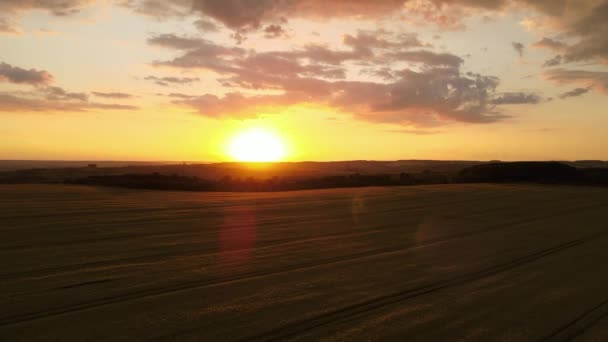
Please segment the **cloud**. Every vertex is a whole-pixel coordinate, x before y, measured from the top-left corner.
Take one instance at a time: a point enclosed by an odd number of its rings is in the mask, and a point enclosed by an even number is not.
[[[525,47],[522,43],[516,42],[512,42],[512,46],[519,55],[521,57],[523,57]]]
[[[49,101],[44,99],[19,96],[15,94],[0,93],[0,112],[36,112],[59,111],[80,111],[81,109],[73,105],[73,103],[69,103],[54,101]]]
[[[0,34],[14,35],[18,35],[21,34],[21,31],[16,24],[7,18],[0,17]]]
[[[447,53],[437,53],[425,50],[421,50],[417,51],[404,51],[392,53],[388,55],[392,58],[398,60],[425,64],[428,65],[440,66],[459,67],[464,61],[463,59],[455,55]]]
[[[38,10],[44,10],[56,16],[64,16],[76,13],[84,6],[93,2],[92,0],[46,0],[42,1],[38,0],[2,0],[0,3],[0,10],[4,13],[12,13],[21,11]]]
[[[345,34],[343,37],[343,42],[345,45],[357,50],[376,48],[381,49],[398,49],[396,50],[421,47],[426,46],[419,39],[416,33],[402,33],[395,35],[387,31],[383,30],[370,31],[364,30],[359,30],[356,35]]]
[[[120,110],[137,110],[140,108],[139,107],[131,105],[117,104],[97,103],[95,102],[91,102],[86,104],[86,105],[82,107],[85,110],[95,109]]]
[[[270,30],[274,32],[284,29],[292,18],[323,19],[346,18],[359,18],[378,19],[399,16],[400,19],[417,24],[431,24],[443,29],[463,29],[466,17],[496,14],[515,9],[534,10],[528,21],[542,23],[537,25],[549,28],[574,42],[570,46],[549,38],[541,39],[536,46],[564,50],[563,57],[566,62],[589,61],[607,62],[608,58],[608,42],[605,38],[608,33],[608,2],[604,0],[400,0],[369,1],[365,0],[262,0],[254,1],[232,0],[126,0],[121,3],[141,13],[160,18],[190,15],[199,16],[201,20],[214,20],[234,31],[233,36],[238,42],[244,40],[248,32],[255,30]],[[516,46],[518,53],[523,53],[523,48]],[[271,36],[276,36],[276,33],[265,32]],[[66,0],[67,3],[80,1]]]
[[[52,83],[54,77],[48,72],[43,70],[31,69],[28,70],[23,68],[18,67],[2,62],[0,65],[0,81],[8,82],[18,84],[25,84],[37,86],[42,85],[46,85]]]
[[[414,135],[434,135],[444,133],[441,131],[424,130],[410,129],[389,129],[391,130],[386,130],[386,132],[393,133],[405,134]]]
[[[350,17],[375,19],[381,16],[388,16],[402,9],[405,0],[388,0],[378,1],[356,0],[260,0],[253,1],[232,0],[127,0],[120,3],[142,14],[158,18],[165,18],[171,16],[197,15],[204,19],[210,18],[237,32],[234,36],[237,39],[244,39],[244,35],[248,32],[265,28],[269,25],[285,24],[287,20],[295,17],[316,19],[323,18]]]
[[[0,3],[0,33],[19,34],[20,30],[14,19],[19,17],[24,13],[35,10],[42,10],[56,16],[65,16],[77,13],[85,6],[94,2],[94,0],[46,0],[42,1],[38,0],[2,0]]]
[[[214,45],[210,41],[198,38],[180,37],[176,35],[172,34],[164,34],[148,38],[147,42],[151,45],[154,45],[162,47],[183,50],[187,50],[199,48],[207,46]]]
[[[546,79],[561,84],[583,84],[589,87],[608,93],[608,72],[600,71],[572,70],[557,68],[559,69],[554,69],[548,70],[543,74]]]
[[[143,79],[152,81],[159,85],[164,86],[168,86],[171,84],[189,84],[200,81],[200,80],[197,76],[196,78],[190,77],[164,77],[148,76]]]
[[[203,19],[199,19],[194,22],[195,27],[197,27],[200,31],[205,32],[218,32],[219,30],[218,26],[213,22],[209,20]]]
[[[497,106],[503,104],[534,103],[539,101],[536,95],[524,94],[496,94],[499,78],[469,72],[461,73],[462,58],[445,52],[440,53],[429,50],[408,50],[422,44],[413,36],[399,36],[385,31],[374,37],[360,31],[357,35],[345,35],[342,49],[315,45],[290,50],[257,52],[253,50],[227,48],[205,40],[163,35],[162,39],[150,38],[149,43],[173,48],[179,55],[173,59],[155,63],[180,69],[202,69],[216,73],[221,84],[228,89],[224,95],[204,94],[197,96],[174,96],[174,103],[193,108],[204,116],[244,118],[254,116],[272,107],[311,103],[328,106],[351,113],[358,119],[371,122],[396,124],[410,126],[436,126],[452,121],[476,123],[489,123],[509,118]],[[362,65],[361,70],[372,73],[391,72],[381,82],[356,80],[348,78],[343,64],[348,62]],[[414,69],[406,68],[409,63]]]
[[[551,67],[559,65],[562,63],[563,59],[561,55],[557,55],[552,58],[548,60],[543,63],[543,67]]]
[[[50,101],[68,101],[72,100],[83,101],[83,102],[88,100],[88,95],[85,93],[69,92],[60,87],[54,86],[47,87],[41,88],[37,92],[44,94],[45,98]]]
[[[88,101],[87,93],[71,92],[59,87],[53,86],[47,86],[45,87],[40,87],[28,92],[4,92],[0,93],[0,112],[83,112],[96,109],[117,110],[135,110],[139,107],[129,105],[101,103]]]
[[[114,99],[129,99],[135,97],[132,95],[127,93],[117,92],[92,92],[92,94],[98,97]]]
[[[519,92],[513,92],[509,93],[505,93],[499,94],[494,98],[492,99],[491,103],[497,105],[527,104],[536,104],[542,101],[542,99],[539,95],[535,94]]]
[[[568,29],[567,33],[572,36],[576,36],[580,38],[578,42],[568,47],[564,54],[564,59],[569,62],[599,60],[604,63],[608,63],[608,41],[606,37],[608,34],[608,1],[602,1],[591,7],[583,16],[575,19]]]
[[[33,86],[33,90],[28,91],[8,92],[0,92],[0,111],[5,112],[42,112],[65,111],[85,111],[95,109],[137,110],[137,107],[128,105],[89,102],[87,93],[81,92],[70,92],[58,86],[51,85],[53,82],[53,76],[48,72],[44,70],[30,69],[26,69],[10,65],[3,62],[0,65],[0,81]],[[93,95],[106,98],[119,99],[131,98],[132,95],[116,92],[109,93],[97,92],[92,92]]]
[[[586,61],[608,63],[608,40],[604,37],[608,36],[608,1],[604,0],[515,0],[511,1],[503,0],[431,0],[436,4],[441,6],[457,4],[462,7],[489,10],[497,12],[506,11],[517,7],[536,11],[536,17],[528,19],[537,23],[540,29],[551,30],[560,36],[568,39],[574,43],[566,44],[559,41],[545,37],[534,46],[548,48],[562,53],[563,61],[567,63]]]
[[[559,52],[560,51],[562,51],[568,46],[564,43],[560,42],[560,41],[545,37],[542,38],[542,39],[534,43],[533,46],[539,48],[543,48]]]
[[[201,94],[197,96],[172,96],[175,103],[193,108],[200,114],[212,117],[250,117],[276,106],[287,106],[303,103],[314,103],[349,112],[355,117],[365,121],[413,126],[436,126],[452,121],[479,123],[491,123],[509,118],[500,106],[507,105],[540,103],[543,99],[537,94],[521,92],[501,93],[497,91],[500,81],[497,77],[461,71],[464,61],[461,56],[437,50],[431,45],[423,42],[413,33],[398,34],[382,30],[370,31],[360,30],[352,34],[344,34],[342,43],[335,46],[311,44],[284,50],[259,51],[224,45],[196,36],[180,36],[173,34],[162,34],[148,38],[149,44],[173,50],[176,54],[171,58],[154,61],[152,65],[176,68],[180,70],[200,69],[211,73],[224,88],[221,94]],[[234,35],[246,34],[250,30],[280,32],[288,20],[296,16],[327,18],[329,12],[338,16],[368,17],[392,15],[403,8],[404,1],[371,2],[367,1],[314,1],[310,0],[274,1],[267,0],[258,2],[236,1],[195,1],[192,12],[222,23],[233,30]],[[502,10],[512,2],[502,1],[450,1],[448,5],[487,10]],[[522,0],[517,3],[536,8],[543,13],[553,13],[550,7]],[[525,49],[523,44],[514,41],[513,47],[522,55]],[[432,1],[431,6],[446,6],[447,1]],[[359,12],[363,8],[369,9],[368,13]],[[352,75],[365,75],[364,79]]]
[[[281,25],[276,24],[272,24],[267,26],[263,29],[264,35],[267,38],[277,38],[282,36],[286,36],[286,32]]]
[[[172,98],[185,99],[189,99],[196,98],[196,96],[180,93],[170,93],[165,96],[167,96]]]
[[[129,8],[138,13],[156,18],[157,19],[164,19],[172,17],[183,17],[192,13],[192,7],[191,9],[192,0],[117,0],[116,3],[122,6]]]
[[[292,17],[320,17],[324,18],[339,17],[359,17],[364,16],[375,17],[392,13],[403,5],[403,0],[389,0],[377,1],[355,0],[303,0],[293,1],[271,0],[244,1],[239,0],[194,0],[192,7],[194,11],[218,20],[229,28],[243,30],[259,28],[265,22],[270,22]]]
[[[589,87],[587,88],[576,88],[570,91],[560,94],[559,97],[560,99],[564,99],[570,97],[576,97],[581,96],[585,94],[591,90],[591,88]]]

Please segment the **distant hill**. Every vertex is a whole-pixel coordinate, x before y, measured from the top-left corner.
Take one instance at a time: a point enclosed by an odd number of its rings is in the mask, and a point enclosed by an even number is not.
[[[567,182],[575,182],[581,180],[581,175],[577,168],[560,162],[508,162],[506,163],[490,163],[477,165],[464,169],[460,174],[460,180],[468,182]]]
[[[579,161],[565,162],[563,163],[579,168],[608,168],[608,161],[594,160],[577,160]]]
[[[85,167],[91,164],[95,165],[98,167],[120,167],[132,165],[153,165],[164,164],[161,162],[152,162],[130,161],[70,161],[48,160],[0,160],[0,171],[11,171],[40,168],[72,168]]]
[[[267,191],[368,186],[386,186],[449,183],[478,182],[535,182],[559,184],[581,184],[608,185],[608,169],[600,161],[560,162],[518,162],[440,161],[424,160],[368,161],[321,162],[241,163],[234,162],[205,164],[142,164],[117,166],[83,162],[77,167],[34,168],[0,172],[0,183],[70,183],[170,190],[219,191]]]
[[[92,176],[104,176],[134,174],[149,174],[174,175],[215,180],[226,177],[243,178],[270,179],[276,177],[304,178],[354,174],[389,174],[433,172],[449,175],[456,174],[464,168],[481,163],[476,161],[442,161],[420,160],[378,161],[364,161],[312,162],[247,163],[231,162],[203,164],[151,164],[115,165],[107,165],[103,163],[83,162],[73,166],[65,166],[60,163],[52,167],[40,167],[0,172],[0,182],[61,182],[67,180]],[[88,164],[96,164],[95,167],[88,167]]]
[[[600,163],[596,161],[590,162],[575,162],[566,163],[558,162],[521,162],[493,163],[481,164],[469,167],[462,170],[455,180],[461,182],[528,182],[581,184],[598,185],[608,185],[608,168],[604,167],[597,167]],[[593,164],[593,168],[588,166]]]

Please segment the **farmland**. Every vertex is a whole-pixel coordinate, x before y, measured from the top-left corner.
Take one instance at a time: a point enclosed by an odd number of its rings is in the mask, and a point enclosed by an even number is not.
[[[564,340],[599,341],[608,331],[608,275],[603,264],[608,258],[608,189],[580,186],[463,184],[318,190],[268,193],[170,192],[62,185],[0,185],[0,341],[96,340],[316,340],[322,338],[342,340]]]

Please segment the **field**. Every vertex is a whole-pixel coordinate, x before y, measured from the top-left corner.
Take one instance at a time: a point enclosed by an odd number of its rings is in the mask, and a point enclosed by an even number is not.
[[[319,340],[479,340],[558,340],[602,341],[608,334],[608,192],[607,188],[529,185],[458,184],[423,186],[321,190],[267,193],[207,193],[147,191],[60,185],[0,185],[0,341],[145,340]]]

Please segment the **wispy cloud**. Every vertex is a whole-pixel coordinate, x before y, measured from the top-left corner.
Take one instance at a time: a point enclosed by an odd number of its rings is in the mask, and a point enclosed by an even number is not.
[[[147,80],[152,81],[157,84],[163,86],[168,86],[171,84],[189,84],[200,81],[201,80],[197,77],[164,77],[148,76],[143,79]]]

